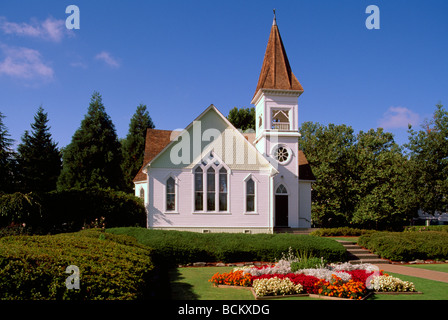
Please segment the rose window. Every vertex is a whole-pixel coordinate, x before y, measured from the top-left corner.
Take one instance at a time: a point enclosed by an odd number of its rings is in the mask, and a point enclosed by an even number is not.
[[[283,147],[280,147],[276,149],[275,154],[275,158],[278,162],[282,163],[287,161],[289,157],[289,152],[287,148]]]

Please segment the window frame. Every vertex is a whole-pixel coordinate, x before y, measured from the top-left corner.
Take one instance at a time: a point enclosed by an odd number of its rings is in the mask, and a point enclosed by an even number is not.
[[[229,167],[213,152],[207,152],[207,156],[204,158],[196,165],[192,168],[193,178],[193,191],[192,212],[195,214],[231,214],[230,209],[230,181],[231,171]],[[208,171],[211,166],[215,172],[214,184],[215,182],[215,210],[207,210],[208,208],[207,197],[208,199],[207,178]],[[226,193],[227,209],[225,210],[219,210],[219,198],[221,193],[219,192],[220,172],[223,167],[227,173],[227,195]],[[202,170],[202,180],[203,206],[202,210],[196,210],[196,204],[195,206],[196,198],[196,190],[195,186],[196,176],[195,178],[196,171],[199,166]]]
[[[258,204],[257,206],[258,200],[258,184],[259,182],[257,178],[251,173],[243,180],[244,200],[244,204],[243,213],[246,215],[258,215]],[[252,180],[254,184],[254,211],[247,211],[247,201],[248,197],[247,188],[247,181]]]
[[[179,182],[179,178],[173,174],[171,173],[164,178],[164,198],[163,202],[164,202],[163,208],[163,212],[167,214],[178,214],[179,194],[178,186]],[[174,201],[175,207],[174,205],[174,210],[169,210],[167,206],[168,190],[168,182],[169,178],[174,180]]]

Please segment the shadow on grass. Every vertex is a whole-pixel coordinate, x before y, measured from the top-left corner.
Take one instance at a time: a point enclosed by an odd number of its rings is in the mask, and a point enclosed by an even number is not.
[[[180,273],[177,268],[171,268],[167,273],[168,281],[169,281],[168,285],[170,293],[170,299],[175,300],[198,300],[199,296],[193,291],[193,287],[191,284],[181,281],[185,279]]]

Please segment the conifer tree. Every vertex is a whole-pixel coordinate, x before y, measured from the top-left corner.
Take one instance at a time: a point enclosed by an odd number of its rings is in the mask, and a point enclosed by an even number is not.
[[[0,193],[3,192],[5,193],[12,192],[14,187],[14,165],[15,161],[14,156],[14,152],[12,148],[13,140],[9,138],[10,136],[6,127],[3,122],[4,116],[0,111]]]
[[[40,107],[34,117],[34,123],[30,125],[32,129],[31,134],[26,130],[23,136],[22,142],[18,147],[18,158],[17,158],[20,181],[20,189],[24,192],[48,192],[56,189],[56,184],[61,170],[62,162],[60,152],[57,147],[57,143],[53,141],[48,124],[48,114],[44,112],[44,108]]]
[[[147,128],[153,129],[155,126],[147,110],[147,105],[141,104],[137,107],[136,111],[131,119],[127,136],[121,141],[122,147],[122,157],[123,155],[122,169],[124,176],[126,188],[127,191],[131,192],[133,187],[133,179],[139,170],[143,163],[145,144],[145,139]]]
[[[94,92],[91,99],[88,111],[81,123],[80,127],[73,136],[70,144],[64,149],[63,156],[63,168],[58,181],[58,190],[64,189],[88,187],[110,188],[120,190],[123,188],[123,177],[121,167],[121,161],[122,159],[120,146],[114,125],[105,110],[101,96],[98,92]]]

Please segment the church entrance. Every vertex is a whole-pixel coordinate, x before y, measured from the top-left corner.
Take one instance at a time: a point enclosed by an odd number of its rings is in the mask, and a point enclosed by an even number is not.
[[[286,188],[282,184],[276,189],[275,198],[275,227],[287,227],[289,226],[288,219],[288,194]]]

